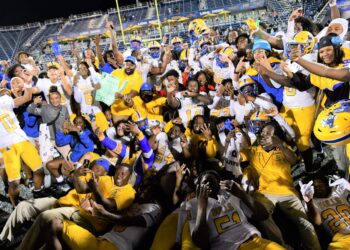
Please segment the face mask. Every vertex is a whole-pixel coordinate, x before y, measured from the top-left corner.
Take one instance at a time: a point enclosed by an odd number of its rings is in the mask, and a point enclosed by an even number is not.
[[[153,97],[153,94],[151,93],[146,93],[150,91],[141,91],[140,94],[141,99],[146,103],[150,103],[148,102],[152,101]]]
[[[159,49],[155,49],[150,51],[150,56],[154,59],[158,59],[160,56],[160,50]]]
[[[134,50],[139,50],[141,48],[141,44],[140,43],[136,41],[131,41],[133,42],[130,42],[131,49]]]
[[[179,53],[182,49],[182,44],[178,44],[174,45],[174,46],[173,50],[177,53]]]

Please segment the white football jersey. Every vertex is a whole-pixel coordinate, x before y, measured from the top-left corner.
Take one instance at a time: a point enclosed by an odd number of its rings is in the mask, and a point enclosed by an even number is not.
[[[199,102],[195,99],[191,97],[186,97],[180,92],[179,92],[174,96],[180,101],[181,105],[178,111],[179,115],[182,120],[183,125],[187,128],[188,125],[191,120],[197,115],[204,115],[204,109],[203,104]]]
[[[339,188],[334,188],[329,198],[314,198],[313,201],[316,209],[321,215],[322,221],[322,225],[331,236],[333,236],[337,233],[350,234],[350,192],[343,190]]]
[[[80,78],[76,86],[74,86],[74,98],[76,102],[80,104],[81,110],[81,112],[86,114],[95,113],[101,112],[100,108],[96,106],[98,105],[95,101],[93,95],[93,91],[95,90],[92,84],[91,77],[86,78],[88,79],[83,79],[80,75]]]
[[[247,206],[238,198],[225,191],[219,191],[221,192],[218,196],[218,200],[212,198],[208,198],[207,217],[207,223],[209,228],[210,246],[211,249],[222,249],[233,250],[238,249],[241,244],[255,234],[260,236],[260,232],[255,227],[249,223],[246,215],[251,216],[251,212]],[[197,215],[197,205],[198,207],[197,197],[189,201],[183,202],[180,207],[178,228],[182,231],[183,216],[189,223],[191,235],[194,229]]]
[[[21,128],[18,120],[13,110],[15,106],[13,98],[7,95],[0,96],[0,149],[8,147],[12,145],[23,141],[28,140],[28,138],[25,133]]]
[[[70,97],[66,95],[63,89],[63,85],[60,80],[55,83],[53,83],[48,79],[39,79],[36,85],[44,94],[47,103],[50,103],[49,98],[49,91],[51,86],[57,86],[57,89],[58,91],[61,95],[61,105],[62,105],[66,106],[70,114],[71,112],[70,101]]]
[[[231,66],[222,68],[217,65],[215,57],[213,60],[214,60],[212,69],[214,73],[214,82],[217,84],[221,84],[222,80],[227,79],[233,79],[233,76],[235,68],[232,63],[229,65]]]
[[[283,97],[283,105],[288,108],[295,108],[310,107],[308,106],[314,105],[315,101],[314,98],[315,92],[315,88],[313,87],[306,91],[300,91],[295,88],[285,87],[284,86]],[[300,72],[301,72],[305,75],[309,75],[309,72],[308,72],[302,67],[298,64],[294,62],[288,65],[290,69],[293,73]]]
[[[230,116],[230,96],[225,96],[219,97],[215,96],[213,99],[213,104],[208,106],[208,107],[210,110],[210,116],[219,117],[225,117]]]
[[[156,140],[158,143],[158,147],[155,155],[155,159],[153,165],[152,165],[156,170],[160,170],[164,165],[169,164],[174,161],[174,158],[169,148],[169,141],[166,133],[165,132],[161,132],[156,136]]]

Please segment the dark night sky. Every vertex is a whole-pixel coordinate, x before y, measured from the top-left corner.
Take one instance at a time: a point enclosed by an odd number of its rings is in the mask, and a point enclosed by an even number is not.
[[[115,0],[55,0],[51,1],[47,0],[1,0],[0,9],[0,26],[14,25],[23,24],[31,22],[42,21],[53,18],[64,17],[66,18],[70,15],[101,10],[103,11],[116,6]],[[119,0],[119,5],[127,5],[135,3],[135,0]]]

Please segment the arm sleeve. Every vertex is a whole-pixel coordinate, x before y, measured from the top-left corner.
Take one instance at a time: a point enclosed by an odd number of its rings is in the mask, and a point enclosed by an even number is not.
[[[107,137],[105,137],[100,143],[108,149],[113,151],[119,155],[119,156],[123,158],[125,157],[126,153],[127,146],[121,143],[118,143],[111,139]]]
[[[268,110],[272,108],[277,108],[276,105],[273,104],[273,103],[266,100],[262,98],[259,97],[259,96],[255,99],[254,103],[259,106],[266,110]]]
[[[27,108],[27,112],[31,114],[41,116],[41,109],[39,108],[38,107],[35,103],[30,104]]]
[[[294,139],[295,137],[295,133],[293,129],[285,120],[280,114],[277,114],[274,118],[284,131],[288,133],[290,137]]]
[[[101,79],[101,75],[95,71],[96,70],[92,67],[90,67],[89,70],[91,75],[91,79],[94,84],[95,84],[99,83]]]
[[[159,206],[155,205],[154,204],[154,208],[152,208],[152,210],[147,213],[142,215],[142,216],[145,220],[146,224],[146,227],[152,227],[158,224],[159,224],[161,216],[161,210]]]
[[[208,105],[208,108],[211,109],[215,108],[218,104],[220,100],[220,97],[219,97],[215,95],[213,99],[213,103],[210,105]]]
[[[74,98],[76,102],[80,104],[81,102],[82,104],[83,95],[81,91],[78,87],[74,86]]]
[[[214,136],[212,136],[212,140],[209,140],[206,147],[206,153],[209,159],[210,158],[214,158],[217,152],[218,148],[218,144]]]
[[[312,87],[313,86],[310,80],[310,75],[308,76],[306,76],[300,72],[296,72],[298,73],[293,74],[292,80],[294,87],[300,91],[305,91]]]
[[[154,158],[154,153],[147,139],[142,132],[137,137],[140,144],[140,147],[142,151],[142,155],[145,165],[147,165],[149,167],[153,164]]]
[[[79,135],[80,140],[86,149],[87,148],[90,146],[91,148],[91,145],[93,150],[93,142],[90,137],[91,133],[87,130],[83,130],[85,131],[82,131]]]
[[[72,140],[72,136],[69,134],[65,134],[61,131],[57,130],[56,133],[55,139],[57,146],[61,147],[67,145],[69,145],[70,144]]]
[[[28,111],[25,117],[25,122],[28,127],[34,127],[38,119],[38,117],[37,116],[28,114]]]
[[[293,19],[292,21],[288,21],[288,23],[286,35],[284,40],[286,41],[290,41],[290,40],[293,36],[294,35],[294,31],[295,23]]]

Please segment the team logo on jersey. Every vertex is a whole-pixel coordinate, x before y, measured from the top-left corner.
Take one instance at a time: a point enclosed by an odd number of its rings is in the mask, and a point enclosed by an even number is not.
[[[332,114],[330,114],[327,118],[323,120],[321,124],[322,124],[323,127],[327,127],[327,126],[331,128],[335,127],[334,126],[334,123],[336,116]]]

